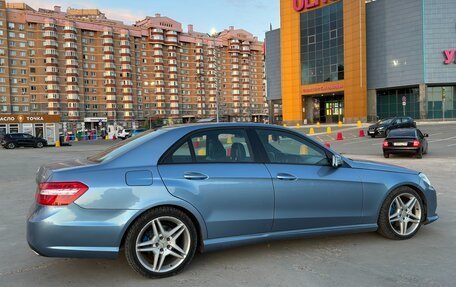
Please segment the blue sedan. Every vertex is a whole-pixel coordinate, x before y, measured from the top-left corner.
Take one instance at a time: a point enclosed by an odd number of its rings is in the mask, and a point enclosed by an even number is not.
[[[196,251],[206,251],[271,240],[359,232],[377,231],[386,238],[398,240],[408,239],[414,236],[422,225],[438,220],[436,193],[428,178],[422,173],[395,166],[348,159],[297,131],[271,125],[226,123],[191,125],[165,128],[144,133],[87,159],[42,166],[38,172],[36,201],[28,217],[27,238],[30,247],[40,255],[54,257],[113,258],[123,249],[128,262],[135,271],[147,277],[166,277],[178,273],[190,263]]]

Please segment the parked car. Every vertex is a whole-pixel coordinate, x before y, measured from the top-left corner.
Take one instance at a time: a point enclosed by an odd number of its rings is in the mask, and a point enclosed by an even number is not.
[[[129,134],[130,134],[131,130],[132,129],[124,129],[120,131],[118,131],[117,136],[119,138],[123,140],[127,139]]]
[[[134,137],[146,131],[146,129],[134,129],[132,130],[131,130],[129,134],[128,133],[127,138],[129,138]]]
[[[174,275],[182,270],[189,264],[197,250],[206,251],[271,240],[357,232],[377,231],[387,238],[397,240],[409,239],[415,235],[422,225],[438,220],[436,192],[425,174],[395,166],[346,158],[311,138],[294,130],[276,126],[250,123],[187,125],[148,131],[88,159],[41,166],[37,173],[36,180],[38,184],[36,202],[30,210],[27,225],[27,239],[31,248],[39,254],[54,257],[116,257],[122,249],[130,266],[139,274],[149,277],[162,277]]]
[[[415,128],[411,128],[409,129],[400,129],[392,130],[384,141],[383,144],[383,153],[385,158],[389,158],[390,154],[409,154],[416,155],[417,158],[422,158],[422,155],[428,153],[428,143],[426,139],[429,135],[425,133],[424,134],[419,130]]]
[[[42,148],[48,145],[46,140],[41,138],[35,137],[32,135],[25,133],[13,133],[11,134],[6,134],[1,141],[1,144],[4,148],[9,149],[13,149],[17,147],[27,147]]]
[[[379,120],[376,124],[369,126],[368,133],[372,138],[376,137],[378,135],[383,136],[387,136],[390,131],[394,129],[403,128],[416,128],[416,122],[410,117],[393,117],[395,118],[390,118],[382,120]]]

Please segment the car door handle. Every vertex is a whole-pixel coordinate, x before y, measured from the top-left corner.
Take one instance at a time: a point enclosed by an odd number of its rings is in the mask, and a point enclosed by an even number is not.
[[[195,172],[185,172],[184,174],[184,178],[188,180],[204,180],[210,178],[206,175],[201,173]]]
[[[277,179],[282,180],[292,181],[297,180],[297,177],[294,176],[290,174],[284,173],[280,173],[276,175]]]

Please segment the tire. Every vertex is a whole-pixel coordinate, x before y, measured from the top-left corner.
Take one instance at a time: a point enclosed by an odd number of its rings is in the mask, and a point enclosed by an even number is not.
[[[35,146],[37,148],[43,148],[44,146],[45,145],[41,142],[37,142]]]
[[[374,134],[370,136],[372,137],[370,138],[375,138],[375,134]]]
[[[423,151],[421,148],[416,155],[416,158],[421,159],[422,159],[423,155]]]
[[[197,247],[197,232],[194,225],[189,217],[183,211],[169,207],[159,207],[146,212],[135,221],[128,231],[125,240],[125,254],[127,261],[133,270],[145,277],[152,278],[160,278],[172,276],[182,271],[192,260]],[[178,230],[173,233],[178,236],[174,238],[168,233],[174,230]],[[136,248],[142,248],[149,249],[145,252],[141,252]],[[184,258],[175,257],[171,252],[180,256]],[[156,257],[157,264],[153,263]],[[141,243],[144,245],[136,247]],[[163,232],[159,232],[161,227]]]
[[[16,145],[12,142],[10,143],[9,143],[6,145],[7,149],[15,149],[16,147]]]
[[[383,153],[384,157],[385,158],[389,158],[390,156],[390,154],[385,152]]]
[[[398,240],[403,240],[412,238],[417,233],[421,226],[423,221],[425,212],[424,211],[422,200],[418,193],[414,190],[408,187],[399,187],[388,195],[382,205],[378,220],[378,233],[389,239]],[[413,198],[417,200],[413,204]],[[397,198],[401,198],[401,201],[398,201]],[[410,209],[408,205],[413,205]],[[402,205],[405,209],[400,209]]]

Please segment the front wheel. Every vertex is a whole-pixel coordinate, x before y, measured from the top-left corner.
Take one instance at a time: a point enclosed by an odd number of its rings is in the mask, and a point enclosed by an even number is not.
[[[43,148],[44,146],[45,145],[41,142],[37,142],[36,144],[36,148]]]
[[[183,270],[191,261],[195,253],[197,245],[197,232],[190,218],[183,212],[175,208],[161,207],[148,211],[143,215],[130,227],[125,240],[125,256],[130,266],[137,272],[145,277],[154,278],[168,277],[176,274]]]
[[[8,143],[7,145],[7,149],[15,149],[16,145],[15,144],[11,142],[12,143]]]
[[[412,238],[418,231],[423,220],[424,214],[422,200],[416,191],[408,187],[400,187],[387,196],[380,211],[378,222],[378,232],[383,236],[390,239],[401,240]]]

